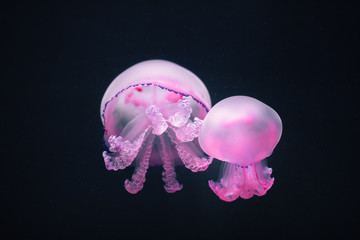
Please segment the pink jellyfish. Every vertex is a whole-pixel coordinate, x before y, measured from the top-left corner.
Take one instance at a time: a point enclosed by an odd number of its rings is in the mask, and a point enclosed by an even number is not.
[[[103,154],[105,165],[108,170],[116,170],[123,169],[131,165],[135,167],[131,180],[127,179],[124,184],[127,191],[134,194],[141,190],[145,181],[145,177],[148,167],[162,165],[164,169],[162,174],[166,192],[172,193],[181,190],[182,186],[176,179],[175,166],[183,164],[193,172],[204,171],[212,161],[212,158],[205,154],[200,147],[197,139],[204,118],[211,106],[211,101],[208,91],[202,81],[190,71],[176,64],[162,60],[149,60],[137,64],[129,68],[116,77],[107,89],[102,99],[100,111],[102,122],[104,126],[104,143],[108,149]]]
[[[219,178],[219,182],[209,181],[209,186],[220,199],[230,202],[238,198],[239,196],[245,199],[251,198],[254,194],[260,196],[264,195],[272,186],[274,179],[270,177],[272,169],[267,167],[266,158],[271,155],[281,136],[282,130],[282,123],[278,114],[270,107],[254,98],[243,96],[234,96],[225,99],[216,104],[209,112],[205,118],[199,136],[199,142],[202,149],[209,155],[220,160],[224,161]]]

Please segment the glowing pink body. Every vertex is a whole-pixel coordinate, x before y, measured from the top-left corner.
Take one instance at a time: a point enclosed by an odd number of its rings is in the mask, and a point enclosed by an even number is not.
[[[125,187],[127,191],[134,194],[141,190],[145,181],[145,175],[149,166],[162,165],[164,169],[163,178],[166,192],[174,192],[181,189],[182,185],[178,183],[174,169],[175,165],[183,164],[192,171],[202,171],[206,169],[213,159],[206,155],[199,146],[197,138],[202,124],[202,120],[211,106],[210,96],[205,86],[199,78],[191,72],[176,64],[162,60],[152,60],[139,63],[131,67],[115,78],[106,91],[102,100],[100,112],[105,131],[104,141],[109,151],[102,152],[107,170],[115,170],[123,169],[131,165],[135,166],[135,171],[131,180],[125,180]]]
[[[250,198],[255,194],[259,196],[264,195],[267,191],[272,186],[274,179],[270,177],[272,170],[267,167],[265,158],[271,155],[273,150],[280,139],[282,131],[282,123],[280,117],[273,109],[261,102],[253,98],[244,96],[234,96],[223,100],[216,104],[209,112],[205,118],[199,136],[199,142],[201,147],[207,154],[224,162],[219,182],[209,181],[210,188],[224,201],[232,201],[238,198],[239,196],[245,199]]]

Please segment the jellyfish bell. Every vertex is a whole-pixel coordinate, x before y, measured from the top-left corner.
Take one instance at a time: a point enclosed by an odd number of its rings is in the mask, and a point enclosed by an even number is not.
[[[136,64],[127,69],[115,78],[108,87],[101,101],[100,113],[102,121],[104,124],[104,119],[103,115],[105,106],[113,97],[129,88],[135,88],[138,92],[142,92],[140,87],[149,86],[156,86],[163,89],[166,88],[168,91],[166,96],[168,101],[176,102],[181,94],[188,96],[190,95],[200,103],[204,109],[209,109],[211,106],[211,101],[209,93],[205,85],[194,73],[172,62],[164,60],[148,60]],[[145,100],[151,102],[162,101],[161,97],[156,98],[148,96],[150,97]]]
[[[219,178],[219,182],[209,181],[210,188],[218,195],[220,199],[227,201],[232,201],[240,197],[245,199],[251,198],[254,194],[260,196],[265,194],[272,186],[274,179],[270,177],[272,169],[267,167],[266,157],[270,156],[280,139],[282,131],[282,123],[278,114],[270,107],[254,98],[243,96],[234,96],[225,99],[214,105],[205,118],[202,125],[199,136],[199,142],[201,147],[205,153],[224,162]]]
[[[166,192],[174,192],[180,190],[182,186],[176,179],[175,166],[181,164],[195,172],[205,170],[213,159],[201,150],[197,139],[203,119],[211,106],[210,96],[203,82],[194,74],[188,70],[174,63],[163,60],[149,60],[137,64],[127,69],[114,79],[107,89],[103,97],[100,108],[101,119],[104,126],[104,142],[107,149],[103,154],[105,165],[108,170],[118,170],[133,165],[135,169],[132,179],[125,181],[125,187],[127,191],[134,194],[141,190],[145,181],[145,175],[149,166],[163,165],[164,169],[163,176]]]
[[[270,155],[280,139],[282,128],[281,120],[278,114],[271,108],[257,99],[245,96],[233,96],[221,101],[214,106],[207,115],[203,124],[199,138],[202,149],[207,153],[220,160],[245,166],[261,160]]]

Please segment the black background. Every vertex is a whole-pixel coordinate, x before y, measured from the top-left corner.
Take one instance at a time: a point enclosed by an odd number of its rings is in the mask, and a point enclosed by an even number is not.
[[[31,1],[26,2],[1,2],[2,48],[2,127],[3,141],[1,163],[1,206],[2,234],[9,234],[13,238],[91,238],[125,239],[129,237],[186,238],[196,237],[241,239],[245,237],[316,236],[341,236],[359,233],[358,188],[358,159],[359,109],[355,102],[359,89],[359,55],[356,48],[359,43],[359,8],[355,5],[341,2],[287,1],[280,2],[258,1],[192,1],[150,1],[146,3],[134,1],[98,1],[63,3],[54,1],[38,4]],[[99,113],[101,98],[110,82],[121,72],[135,63],[151,59],[166,59],[188,68],[202,79],[209,91],[214,104],[227,97],[235,95],[252,96],[266,103],[278,112],[283,122],[283,135],[268,163],[273,170],[274,184],[265,196],[227,203],[220,200],[207,186],[208,179],[217,179],[220,162],[215,160],[206,172],[193,173],[183,167],[177,168],[178,179],[184,186],[180,192],[169,194],[164,191],[160,167],[149,169],[143,190],[135,196],[127,193],[123,186],[123,181],[131,176],[133,169],[115,172],[106,170],[101,156],[103,131]]]

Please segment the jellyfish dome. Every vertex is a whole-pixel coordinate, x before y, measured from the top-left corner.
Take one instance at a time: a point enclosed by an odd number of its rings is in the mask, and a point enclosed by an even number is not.
[[[246,199],[251,198],[254,194],[260,196],[264,195],[272,186],[274,179],[270,177],[272,169],[267,167],[266,158],[271,155],[281,136],[282,130],[282,123],[278,114],[270,107],[254,98],[243,96],[234,96],[225,99],[216,104],[205,117],[199,136],[199,142],[201,147],[207,154],[224,162],[219,177],[219,182],[209,181],[209,186],[219,198],[225,201],[233,201],[239,197]]]
[[[206,170],[213,158],[203,152],[198,143],[198,135],[204,118],[212,104],[208,91],[202,81],[194,74],[188,70],[174,63],[163,60],[149,60],[137,64],[127,69],[114,79],[107,89],[102,99],[100,110],[101,118],[104,128],[104,144],[107,149],[103,153],[105,165],[108,170],[116,170],[123,169],[129,166],[134,166],[135,170],[131,180],[127,179],[124,184],[127,191],[134,194],[141,190],[145,181],[145,177],[148,167],[162,165],[164,169],[163,173],[164,189],[170,193],[180,190],[182,186],[176,179],[175,166],[183,165],[194,172]]]

